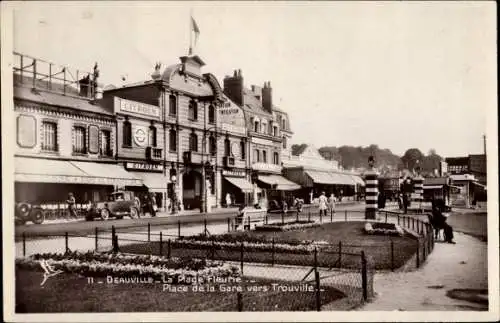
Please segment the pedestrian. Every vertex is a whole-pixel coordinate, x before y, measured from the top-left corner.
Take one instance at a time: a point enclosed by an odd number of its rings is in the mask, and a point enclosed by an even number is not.
[[[156,216],[157,208],[157,204],[155,196],[155,193],[151,192],[153,193],[150,193],[150,212],[152,217],[154,217]]]
[[[285,199],[282,202],[282,212],[286,214],[288,211],[288,204]]]
[[[325,192],[323,191],[320,196],[319,199],[319,209],[320,217],[323,213],[326,217],[327,213],[327,206],[328,202],[326,196],[325,197]]]
[[[295,202],[295,205],[297,209],[297,213],[299,213],[299,215],[302,211],[303,202],[302,199],[296,198],[294,204]]]
[[[231,197],[229,193],[227,193],[226,196],[226,207],[228,207],[228,209],[231,205]]]
[[[76,211],[76,200],[72,192],[71,191],[68,195],[68,200],[65,202],[68,204],[68,208],[69,218],[78,218]]]
[[[335,214],[335,199],[336,199],[334,194],[332,193],[331,193],[329,198],[328,199],[328,203],[329,209],[331,213],[331,214]]]

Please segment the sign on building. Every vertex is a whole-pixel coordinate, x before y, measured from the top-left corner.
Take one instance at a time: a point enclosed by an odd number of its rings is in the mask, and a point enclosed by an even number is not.
[[[244,115],[243,110],[238,106],[231,101],[227,100],[218,110],[218,118],[220,122],[222,130],[234,133],[243,134],[243,136],[246,132],[246,127]]]
[[[157,106],[147,104],[135,101],[124,99],[118,97],[114,97],[114,113],[120,113],[130,115],[135,115],[143,117],[146,116],[155,119],[161,119],[160,108]]]

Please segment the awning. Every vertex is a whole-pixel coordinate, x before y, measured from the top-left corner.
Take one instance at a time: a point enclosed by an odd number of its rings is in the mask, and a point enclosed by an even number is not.
[[[253,185],[246,179],[241,177],[237,177],[225,176],[223,177],[232,184],[239,188],[240,188],[241,191],[245,193],[249,193],[253,192]]]
[[[277,185],[276,189],[278,190],[285,191],[297,190],[301,188],[301,186],[295,183],[290,181],[282,176],[278,175],[259,175],[258,177],[259,181],[271,186],[276,185]]]
[[[168,178],[166,177],[161,173],[136,172],[128,172],[131,173],[135,176],[142,179],[144,185],[150,189],[151,190],[158,190],[162,191],[167,189],[167,187],[168,181],[167,183]]]
[[[350,175],[350,176],[355,183],[356,184],[363,186],[365,186],[365,183],[363,179],[359,176],[354,175]]]
[[[424,190],[435,189],[439,189],[443,188],[443,185],[425,185],[423,186]]]
[[[355,185],[356,183],[354,179],[350,175],[330,172],[324,171],[320,171],[306,170],[305,173],[310,177],[313,182],[318,184],[337,185]]]
[[[142,181],[126,171],[121,167],[114,164],[106,164],[86,162],[80,162],[56,160],[32,158],[15,157],[15,181],[20,182],[47,183],[84,184],[107,185],[130,186],[138,186],[142,185]]]

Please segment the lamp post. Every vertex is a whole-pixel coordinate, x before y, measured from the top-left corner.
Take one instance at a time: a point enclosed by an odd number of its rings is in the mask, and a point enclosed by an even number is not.
[[[172,201],[171,214],[177,214],[178,212],[178,207],[177,196],[176,189],[177,191],[176,184],[177,179],[176,175],[176,171],[172,163],[172,167],[170,171],[170,177],[172,184]]]
[[[201,162],[202,168],[202,198],[201,202],[200,213],[206,213],[208,208],[207,207],[207,200],[208,198],[207,193],[207,189],[206,180],[207,182],[206,173],[206,168],[212,166],[209,160],[205,160],[205,156],[209,155],[210,157],[211,153],[206,154],[206,143],[207,133],[217,128],[218,127],[214,126],[204,130],[204,133],[202,141],[202,158]],[[217,160],[217,154],[216,152],[215,157],[214,174],[216,170]],[[215,135],[215,140],[217,140],[217,132]],[[215,186],[215,180],[213,184]]]

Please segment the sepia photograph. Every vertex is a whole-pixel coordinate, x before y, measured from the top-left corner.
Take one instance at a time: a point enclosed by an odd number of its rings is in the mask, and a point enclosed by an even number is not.
[[[1,100],[4,320],[13,322],[192,321],[498,321],[499,317],[498,171],[496,2],[486,1],[321,1],[317,2],[295,1],[95,1],[2,2],[2,91]]]

